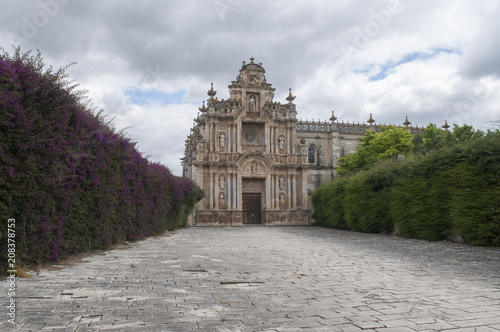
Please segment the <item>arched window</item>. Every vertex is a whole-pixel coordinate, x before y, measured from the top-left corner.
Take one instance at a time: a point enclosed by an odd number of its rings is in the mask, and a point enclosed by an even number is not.
[[[308,162],[311,163],[315,163],[315,148],[312,146],[311,145],[308,149]]]

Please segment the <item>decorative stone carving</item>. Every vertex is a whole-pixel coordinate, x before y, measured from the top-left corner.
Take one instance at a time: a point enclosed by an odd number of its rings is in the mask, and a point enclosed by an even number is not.
[[[244,135],[245,140],[249,143],[256,143],[258,139],[258,133],[256,129],[255,131],[255,128],[251,127],[253,128],[246,128]]]
[[[224,174],[221,174],[219,177],[219,188],[221,189],[225,189],[226,183],[226,179]]]
[[[285,139],[284,135],[280,135],[279,138],[279,148],[280,150],[284,150],[285,148]]]
[[[245,178],[244,180],[243,178],[243,184],[242,188],[243,192],[252,193],[259,193],[263,192],[264,189],[265,191],[265,183],[264,179]]]
[[[238,224],[241,223],[242,217],[241,212],[239,211],[234,211],[232,215],[232,219],[234,224]]]
[[[225,208],[226,206],[225,197],[225,193],[223,192],[222,191],[219,195],[219,207],[221,208]]]
[[[243,165],[242,170],[242,175],[250,176],[254,176],[258,175],[261,176],[266,174],[267,167],[260,161],[256,160],[250,160],[252,161],[248,161]]]
[[[279,187],[282,191],[283,190],[285,189],[285,178],[282,174],[279,178]]]
[[[264,141],[264,130],[263,126],[256,125],[252,124],[243,124],[242,133],[242,143],[245,145],[263,145]]]
[[[258,167],[256,162],[254,160],[251,165],[251,172],[252,174],[256,174],[257,172],[257,167]]]
[[[251,112],[255,112],[256,110],[256,100],[255,96],[251,95],[253,96],[250,96],[249,101],[249,111]]]
[[[219,137],[219,145],[221,148],[225,148],[226,144],[226,136],[224,132],[220,132]]]
[[[258,77],[255,75],[248,75],[248,82],[250,85],[254,85],[258,84]]]
[[[285,208],[286,206],[286,194],[284,192],[280,192],[279,196],[279,200],[280,206],[281,208]]]

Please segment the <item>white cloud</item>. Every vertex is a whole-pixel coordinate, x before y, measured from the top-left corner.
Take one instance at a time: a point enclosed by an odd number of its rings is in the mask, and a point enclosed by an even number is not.
[[[97,107],[103,108],[119,129],[130,127],[127,132],[138,141],[139,149],[154,160],[165,163],[178,174],[186,137],[212,81],[220,99],[228,97],[227,86],[238,74],[242,61],[254,56],[265,67],[267,80],[276,88],[276,99],[283,103],[290,87],[295,96],[300,118],[329,119],[332,110],[343,121],[367,121],[370,111],[378,122],[401,123],[407,114],[412,124],[425,125],[430,122],[441,124],[446,119],[450,123],[470,123],[479,128],[489,126],[488,121],[500,120],[500,61],[500,47],[496,41],[500,27],[497,19],[500,9],[496,0],[465,0],[450,2],[446,0],[383,0],[371,1],[353,0],[348,2],[304,1],[177,0],[168,2],[156,0],[139,2],[130,0],[84,1],[41,0],[37,1],[9,1],[0,15],[0,45],[9,51],[13,35],[24,39],[23,50],[40,49],[47,63],[57,68],[72,62],[79,63],[69,70],[69,75],[89,91],[89,96]],[[130,91],[154,91],[166,98],[147,99],[137,105],[131,104]],[[58,11],[51,16],[39,3],[59,4]],[[454,51],[407,59],[412,54],[430,54],[441,49]],[[186,91],[181,100],[168,98],[177,91]],[[45,11],[47,22],[36,21],[36,15],[42,17]],[[26,36],[31,23],[37,32]],[[381,73],[387,73],[374,82],[373,77]]]
[[[474,78],[482,77],[491,75],[500,78],[500,46],[498,42],[498,35],[500,31],[500,20],[498,20],[500,13],[500,5],[498,5],[485,15],[485,19],[478,30],[474,35],[469,45],[466,49],[459,67],[462,74],[467,77]]]

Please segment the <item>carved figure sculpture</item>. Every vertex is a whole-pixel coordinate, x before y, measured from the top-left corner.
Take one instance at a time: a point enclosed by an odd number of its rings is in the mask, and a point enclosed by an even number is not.
[[[253,174],[257,173],[257,164],[254,160],[251,165],[251,173]]]
[[[219,206],[222,208],[226,207],[225,206],[225,193],[223,192],[221,192],[219,196]]]
[[[285,197],[285,193],[283,192],[281,192],[279,196],[279,200],[280,204],[281,207],[285,207],[286,205]]]
[[[285,188],[285,180],[284,176],[280,176],[279,179],[279,188],[282,190],[286,189]]]
[[[285,137],[282,135],[280,135],[279,138],[279,148],[280,150],[284,150],[285,148]]]
[[[251,96],[249,102],[249,110],[253,112],[254,111],[256,111],[256,103],[255,96]]]
[[[225,174],[221,174],[219,177],[219,187],[220,189],[224,189],[226,184],[226,179],[224,175]]]
[[[219,135],[219,146],[222,148],[224,148],[226,144],[226,136],[224,132],[221,132]]]

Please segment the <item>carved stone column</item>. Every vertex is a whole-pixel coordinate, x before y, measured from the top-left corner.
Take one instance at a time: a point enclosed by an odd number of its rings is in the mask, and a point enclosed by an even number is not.
[[[214,208],[213,201],[213,192],[214,176],[213,171],[211,168],[209,171],[210,177],[209,182],[209,186],[207,196],[209,204],[209,209],[213,209]]]
[[[287,175],[286,180],[286,184],[287,202],[287,208],[290,209],[291,209],[291,186],[290,175]]]
[[[265,186],[266,186],[265,191],[266,196],[265,203],[265,208],[266,210],[270,210],[271,208],[271,189],[272,175],[268,174],[266,177]]]
[[[271,196],[272,194],[271,201],[271,207],[272,209],[276,209],[276,174],[273,173],[272,175],[271,186]]]

